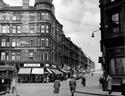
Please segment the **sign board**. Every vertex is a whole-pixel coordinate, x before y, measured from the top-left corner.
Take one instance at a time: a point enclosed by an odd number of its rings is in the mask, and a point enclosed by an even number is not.
[[[40,64],[36,63],[37,64],[33,63],[35,64],[27,63],[23,65],[25,66],[23,67],[40,67]]]

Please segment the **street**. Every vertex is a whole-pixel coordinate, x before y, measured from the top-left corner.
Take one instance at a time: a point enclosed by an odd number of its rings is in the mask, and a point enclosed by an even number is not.
[[[53,94],[53,83],[21,83],[17,84],[17,94],[20,96],[71,96],[70,93],[70,91],[68,83],[69,79],[67,81],[63,81],[61,82],[60,93],[58,94]],[[100,85],[99,84],[98,80],[100,75],[101,74],[97,74],[95,72],[93,76],[90,75],[92,74],[89,74],[85,75],[86,79],[87,79],[86,86],[87,87],[83,87],[81,84],[81,79],[79,80],[77,80],[77,86],[75,94],[75,96],[109,96],[111,95],[108,95],[108,92],[103,92]],[[112,92],[111,96],[115,96],[120,96],[120,93],[118,92]]]

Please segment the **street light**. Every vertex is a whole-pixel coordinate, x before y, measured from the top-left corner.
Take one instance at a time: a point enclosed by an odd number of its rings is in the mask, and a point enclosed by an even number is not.
[[[94,33],[99,31],[100,30],[96,30],[92,32],[92,36],[90,37],[95,37],[94,34]]]

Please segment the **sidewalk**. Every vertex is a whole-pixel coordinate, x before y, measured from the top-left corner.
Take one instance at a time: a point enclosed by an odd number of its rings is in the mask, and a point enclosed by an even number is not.
[[[87,82],[86,83],[86,87],[83,87],[81,83],[81,79],[77,80],[77,84],[76,93],[86,94],[95,95],[99,96],[97,95],[101,96],[122,96],[120,92],[112,92],[112,94],[111,95],[107,93],[109,92],[107,91],[102,91],[101,85],[99,85],[98,78],[99,80],[99,75],[96,75],[92,76],[88,74],[89,75],[86,75]]]

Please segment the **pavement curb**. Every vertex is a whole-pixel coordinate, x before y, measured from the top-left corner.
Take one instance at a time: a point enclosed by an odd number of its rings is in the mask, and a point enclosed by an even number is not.
[[[97,93],[87,92],[82,91],[84,92],[76,91],[74,92],[79,93],[92,95],[94,95],[98,96],[96,95],[101,96],[117,96],[119,95],[106,94]],[[122,96],[120,94],[119,96]]]

